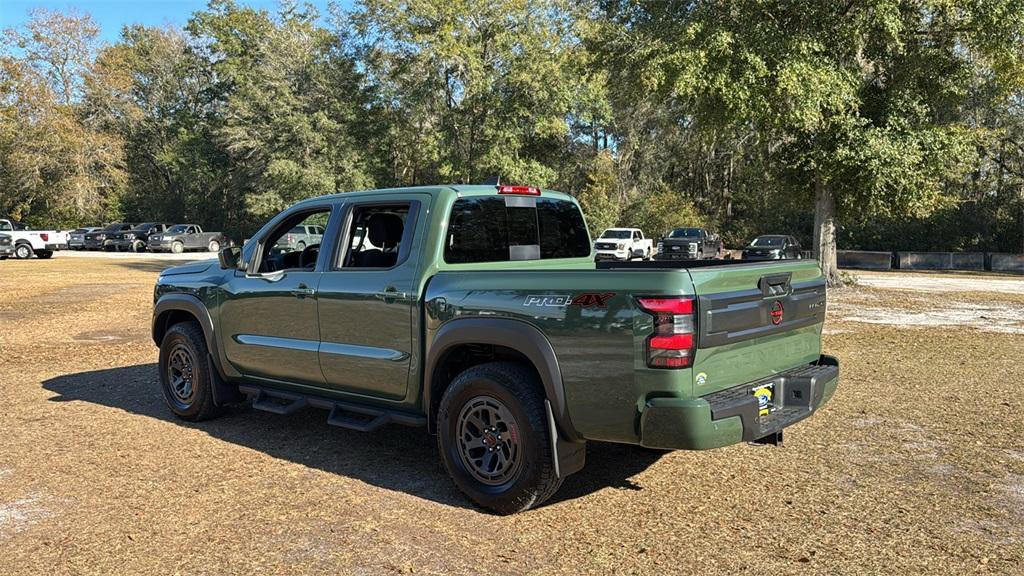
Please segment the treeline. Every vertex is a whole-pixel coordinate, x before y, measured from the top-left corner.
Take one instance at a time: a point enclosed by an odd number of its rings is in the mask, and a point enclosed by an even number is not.
[[[34,11],[26,25],[4,31],[0,70],[0,211],[35,224],[65,227],[123,219],[193,221],[243,237],[269,216],[302,197],[364,188],[481,181],[488,177],[560,189],[578,196],[595,231],[614,224],[639,226],[652,236],[678,225],[703,224],[720,230],[728,244],[737,245],[762,232],[793,233],[826,255],[836,246],[873,249],[967,249],[1021,251],[1024,237],[1024,0],[902,1],[741,0],[734,2],[674,2],[639,0],[361,0],[352,11],[319,15],[309,6],[285,1],[274,14],[226,0],[214,0],[182,29],[128,26],[112,46],[98,42],[99,30],[87,13]]]

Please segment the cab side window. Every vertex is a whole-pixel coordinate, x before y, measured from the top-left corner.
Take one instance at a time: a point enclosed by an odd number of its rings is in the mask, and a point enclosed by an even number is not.
[[[397,204],[357,206],[353,208],[347,235],[342,245],[347,247],[339,263],[339,268],[391,268],[399,263],[408,247],[402,245],[405,239],[411,237],[410,218],[411,202]]]

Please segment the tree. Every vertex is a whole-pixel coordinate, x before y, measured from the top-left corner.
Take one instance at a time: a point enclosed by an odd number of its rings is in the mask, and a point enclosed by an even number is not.
[[[693,202],[683,197],[679,192],[672,189],[667,184],[661,183],[645,195],[638,195],[628,210],[626,219],[631,227],[638,227],[642,229],[646,236],[656,239],[679,227],[702,227],[709,226],[708,219],[701,216]]]
[[[618,222],[623,211],[619,201],[620,195],[618,188],[619,184],[613,158],[610,153],[604,152],[594,158],[592,167],[586,175],[586,184],[577,197],[589,226],[591,234],[596,236],[606,229],[615,226]]]
[[[350,18],[351,31],[360,44],[359,55],[381,95],[381,108],[390,125],[381,144],[393,184],[417,184],[437,182],[478,182],[497,175],[510,182],[539,185],[553,184],[569,131],[567,123],[573,104],[573,88],[577,85],[571,57],[575,45],[568,3],[556,0],[433,0],[411,3],[400,0],[362,0]]]
[[[999,85],[1002,94],[1020,85],[1022,12],[1017,2],[975,2],[955,6],[945,2],[824,3],[813,1],[750,0],[726,3],[611,2],[602,3],[609,24],[603,35],[613,77],[642,88],[641,92],[683,104],[679,121],[706,130],[754,130],[774,143],[770,170],[793,190],[813,198],[815,209],[814,250],[830,283],[836,279],[835,255],[836,217],[841,210],[906,215],[925,214],[936,206],[946,181],[963,177],[970,168],[979,131],[955,113],[976,85]]]
[[[125,183],[122,140],[115,135],[105,131],[85,113],[81,104],[82,87],[90,69],[99,30],[88,16],[35,10],[22,29],[5,29],[0,50],[0,167],[0,210],[34,224],[74,224],[83,220],[99,220],[118,211],[118,199]]]

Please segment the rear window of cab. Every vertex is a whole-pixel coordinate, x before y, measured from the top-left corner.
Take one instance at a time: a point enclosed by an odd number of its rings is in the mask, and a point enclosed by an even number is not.
[[[590,256],[591,246],[584,220],[577,205],[566,200],[517,196],[497,197],[485,196],[458,199],[452,206],[444,249],[444,261],[452,264],[515,261],[583,257]]]

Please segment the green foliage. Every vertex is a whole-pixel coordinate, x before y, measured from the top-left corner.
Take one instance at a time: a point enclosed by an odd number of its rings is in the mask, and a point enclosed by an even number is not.
[[[623,220],[631,227],[641,228],[647,237],[656,238],[662,237],[674,228],[683,227],[713,227],[709,220],[701,216],[693,202],[664,183],[660,183],[649,193],[635,196]]]
[[[609,153],[603,153],[593,158],[593,165],[586,175],[586,184],[577,197],[583,211],[592,235],[596,237],[605,229],[615,226],[619,222],[621,211],[619,185],[613,159]]]
[[[727,245],[737,246],[762,233],[792,233],[809,247],[813,236],[815,182],[834,195],[842,246],[894,249],[907,247],[1024,250],[1024,8],[1024,0],[822,2],[815,0],[739,0],[735,2],[668,2],[652,0],[362,0],[324,25],[313,9],[288,0],[272,13],[227,0],[214,0],[182,29],[129,26],[116,44],[100,48],[97,27],[86,14],[36,11],[22,28],[4,31],[0,55],[0,211],[42,226],[94,224],[117,219],[191,221],[243,237],[270,215],[301,198],[362,188],[479,181],[495,175],[507,182],[556,187],[579,198],[594,234],[609,226],[637,226],[653,237],[675,226],[703,225],[720,231]]]

